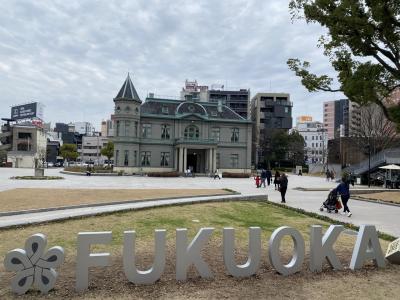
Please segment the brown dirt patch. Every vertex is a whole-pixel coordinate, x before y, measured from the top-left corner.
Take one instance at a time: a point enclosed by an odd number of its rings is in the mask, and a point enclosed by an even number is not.
[[[381,193],[362,194],[357,195],[358,198],[371,200],[388,202],[400,204],[400,192],[379,192]]]
[[[373,299],[396,298],[400,292],[399,282],[400,278],[400,266],[390,265],[385,269],[378,269],[368,263],[361,271],[353,272],[347,269],[335,272],[326,265],[322,273],[318,274],[311,273],[308,269],[309,256],[307,252],[302,271],[289,277],[284,277],[274,272],[267,259],[267,252],[263,242],[263,252],[262,265],[255,276],[243,279],[236,279],[226,274],[222,256],[222,247],[220,239],[213,239],[203,251],[203,255],[214,275],[214,279],[208,280],[200,278],[193,268],[189,270],[187,282],[176,282],[175,277],[175,246],[169,242],[167,249],[167,262],[164,274],[158,282],[149,286],[137,286],[129,282],[124,275],[120,253],[113,253],[112,266],[104,268],[91,268],[89,278],[89,290],[81,294],[74,292],[75,276],[75,257],[69,257],[67,261],[60,269],[60,274],[55,289],[42,298],[57,299],[61,298],[76,299],[282,299],[286,298],[297,299]],[[146,269],[151,265],[153,260],[152,253],[144,252],[142,248],[153,249],[151,244],[139,244],[140,249],[137,255],[139,268]],[[0,284],[0,299],[10,299],[14,297],[7,286],[12,273],[5,273]],[[348,266],[351,256],[351,249],[343,248],[337,251],[343,265]],[[246,248],[241,248],[237,255],[237,263],[243,263],[246,259]],[[41,294],[35,291],[31,291],[18,299],[30,299]],[[282,253],[283,260],[289,260],[289,253]]]
[[[34,188],[19,188],[0,192],[0,212],[57,207],[84,204],[109,203],[120,201],[147,200],[157,198],[165,198],[195,196],[231,194],[230,192],[219,189],[56,189]]]

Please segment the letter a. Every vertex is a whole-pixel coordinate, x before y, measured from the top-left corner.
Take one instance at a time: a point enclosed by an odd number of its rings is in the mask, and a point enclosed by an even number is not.
[[[208,266],[201,256],[200,251],[211,235],[214,229],[212,228],[201,228],[189,246],[187,246],[187,229],[176,229],[176,280],[183,281],[187,279],[187,268],[193,263],[202,278],[212,278],[212,274]]]
[[[223,228],[223,245],[224,261],[228,274],[229,274],[235,277],[247,277],[255,274],[258,270],[261,258],[261,227],[249,227],[249,250],[248,259],[246,263],[242,265],[236,265],[234,255],[234,235],[235,231],[234,228]]]
[[[135,263],[135,243],[136,235],[135,231],[125,231],[124,234],[123,262],[123,266],[125,274],[130,282],[137,284],[151,284],[157,281],[161,276],[164,270],[165,264],[165,254],[166,234],[166,230],[155,230],[155,248],[154,261],[153,265],[149,270],[143,271],[137,270]]]
[[[326,258],[331,267],[337,270],[341,270],[343,267],[340,262],[334,250],[333,249],[333,245],[336,241],[338,237],[343,230],[343,225],[331,225],[324,235],[322,237],[322,227],[318,225],[311,226],[310,239],[310,270],[313,272],[321,272],[324,259]]]
[[[378,235],[376,231],[375,226],[371,225],[361,225],[353,252],[352,258],[350,264],[350,269],[354,270],[362,268],[364,264],[365,260],[372,259],[377,267],[385,267],[385,262],[381,247],[379,241]]]

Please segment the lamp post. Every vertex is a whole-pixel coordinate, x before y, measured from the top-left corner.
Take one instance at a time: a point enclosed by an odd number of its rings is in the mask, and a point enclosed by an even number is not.
[[[370,137],[368,137],[368,143],[367,147],[368,155],[368,186],[370,189],[370,177],[371,161],[371,152]]]

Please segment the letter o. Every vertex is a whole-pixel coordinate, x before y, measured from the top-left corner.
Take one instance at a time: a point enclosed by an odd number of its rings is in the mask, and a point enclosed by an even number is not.
[[[293,274],[301,270],[305,255],[305,243],[303,238],[299,231],[293,228],[286,226],[282,226],[273,232],[269,241],[269,258],[270,262],[277,272],[285,276]],[[290,236],[294,243],[294,249],[292,258],[290,262],[286,265],[283,264],[280,257],[279,248],[282,238],[287,235]]]

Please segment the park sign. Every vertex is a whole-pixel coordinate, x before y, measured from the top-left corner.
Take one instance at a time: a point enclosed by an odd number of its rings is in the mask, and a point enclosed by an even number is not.
[[[36,118],[44,120],[43,119],[43,106],[41,103],[37,102],[34,102],[25,104],[21,105],[13,106],[11,108],[11,119],[16,120],[27,119]]]
[[[46,250],[47,240],[44,234],[34,234],[25,241],[25,249],[13,249],[5,255],[4,265],[6,270],[17,272],[11,280],[11,290],[18,294],[24,294],[33,286],[44,294],[48,293],[54,286],[58,275],[55,269],[63,263],[65,257],[64,249],[58,246]],[[271,266],[281,275],[288,276],[301,270],[305,257],[305,240],[299,231],[286,225],[276,229],[272,234],[268,242],[268,255]],[[146,270],[138,270],[136,266],[135,251],[136,231],[125,231],[123,241],[123,271],[130,282],[137,285],[144,285],[153,284],[160,279],[164,271],[166,263],[166,230],[162,229],[154,231],[154,261],[152,267]],[[176,229],[176,280],[181,281],[187,280],[187,271],[193,264],[202,278],[213,278],[212,271],[201,255],[201,251],[207,243],[215,228],[201,228],[189,244],[187,229]],[[112,240],[112,232],[80,232],[77,236],[76,279],[76,291],[83,292],[89,288],[89,268],[110,266],[110,253],[90,253],[91,245],[110,244]],[[261,227],[249,227],[248,257],[247,262],[238,266],[235,261],[235,228],[223,228],[223,257],[226,273],[234,277],[240,278],[252,276],[258,271],[261,263],[262,251]],[[333,248],[335,242],[344,229],[343,225],[331,225],[326,232],[322,234],[322,226],[314,225],[310,227],[310,251],[309,270],[317,273],[321,272],[325,259],[334,270],[342,270],[343,266]],[[374,225],[362,225],[358,232],[349,267],[352,271],[362,268],[366,261],[371,260],[379,267],[385,267],[385,261],[380,244],[378,234]],[[288,264],[284,264],[281,259],[280,250],[281,240],[288,235],[293,241],[292,258]]]

